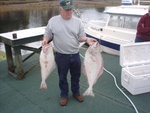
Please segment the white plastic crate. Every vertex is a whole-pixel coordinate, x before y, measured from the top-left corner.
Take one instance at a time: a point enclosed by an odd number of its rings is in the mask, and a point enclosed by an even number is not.
[[[120,48],[120,64],[122,67],[121,78],[121,82],[122,86],[128,90],[132,95],[135,95],[150,92],[150,42],[141,42],[143,43],[126,44],[121,45]]]

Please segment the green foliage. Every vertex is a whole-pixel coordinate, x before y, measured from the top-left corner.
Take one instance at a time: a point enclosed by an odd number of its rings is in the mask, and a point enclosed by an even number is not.
[[[4,52],[0,51],[0,61],[7,59],[6,58],[6,54]]]

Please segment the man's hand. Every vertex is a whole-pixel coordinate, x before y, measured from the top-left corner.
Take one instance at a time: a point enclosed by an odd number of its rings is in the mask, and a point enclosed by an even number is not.
[[[44,36],[42,42],[41,46],[42,44],[42,46],[47,45],[49,40],[50,40],[50,38],[46,36]]]
[[[97,40],[93,38],[87,38],[87,41],[86,41],[89,45],[93,45],[94,42],[97,42]]]

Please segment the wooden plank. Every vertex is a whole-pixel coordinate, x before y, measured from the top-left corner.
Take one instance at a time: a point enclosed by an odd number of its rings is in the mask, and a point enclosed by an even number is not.
[[[29,37],[33,37],[43,35],[45,30],[45,27],[37,27],[37,28],[23,29],[25,30],[14,31],[5,33],[1,33],[0,35],[3,39],[4,38],[14,41],[12,40],[17,40],[24,39]],[[17,34],[17,38],[15,39],[13,39],[13,34],[16,33]]]

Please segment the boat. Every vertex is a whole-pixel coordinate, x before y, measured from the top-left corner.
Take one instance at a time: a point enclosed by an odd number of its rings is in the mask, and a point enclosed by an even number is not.
[[[97,20],[91,20],[88,22],[83,22],[87,24],[85,24],[85,32],[87,36],[88,37],[97,39],[101,46],[101,51],[104,52],[114,55],[119,55],[120,53],[120,45],[123,44],[130,43],[134,43],[136,35],[136,27],[141,16],[147,13],[148,11],[148,5],[141,5],[141,3],[150,2],[149,0],[145,1],[137,0],[139,1],[126,0],[122,0],[121,4],[120,6],[112,7],[108,8],[104,10],[104,14],[108,15],[107,21]]]

